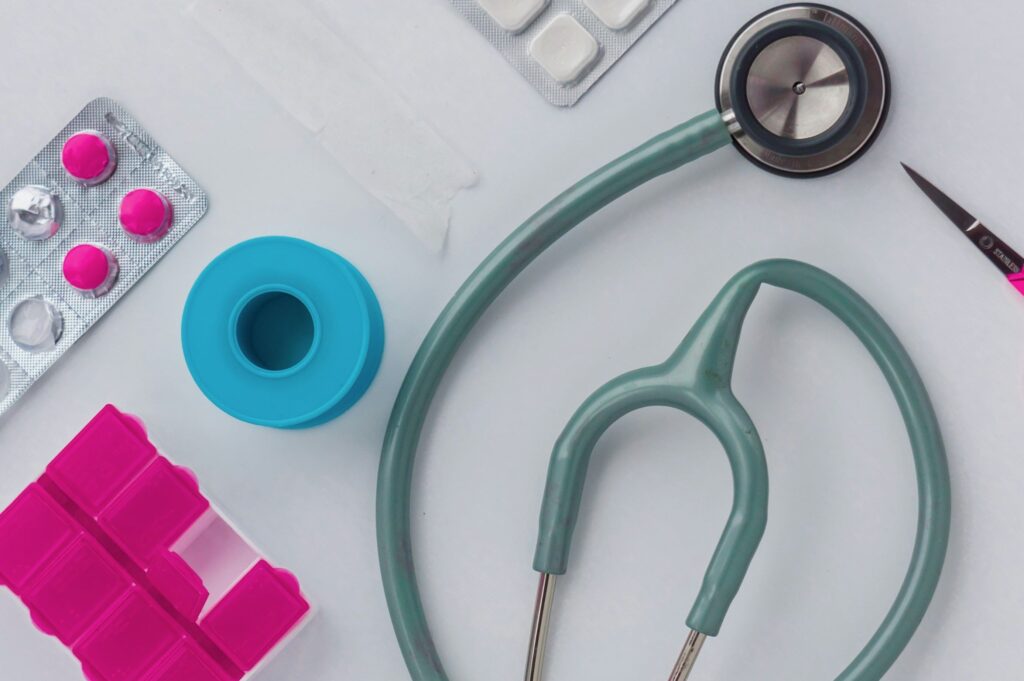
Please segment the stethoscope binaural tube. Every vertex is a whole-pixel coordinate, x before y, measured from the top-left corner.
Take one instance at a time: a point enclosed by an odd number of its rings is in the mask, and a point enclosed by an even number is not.
[[[686,681],[706,636],[717,636],[763,536],[768,518],[768,474],[763,446],[753,421],[732,392],[733,371],[744,320],[762,284],[798,292],[820,304],[842,321],[864,345],[885,376],[904,419],[913,454],[917,478],[919,518],[914,549],[902,588],[880,627],[854,661],[837,677],[838,681],[875,681],[885,674],[912,638],[932,600],[944,563],[950,531],[951,497],[948,465],[939,427],[929,396],[912,361],[889,326],[865,300],[838,279],[819,269],[793,260],[771,260],[751,265],[732,278],[668,359],[661,364],[629,372],[605,384],[585,401],[566,425],[553,450],[541,514],[534,569],[542,574],[525,681],[540,681],[547,625],[551,612],[555,577],[565,574],[589,464],[595,446],[608,428],[628,413],[651,406],[673,407],[698,419],[716,435],[728,456],[733,475],[734,498],[730,515],[687,620],[691,633],[669,681]]]
[[[416,579],[411,532],[411,489],[416,452],[433,397],[449,365],[468,334],[498,296],[524,269],[561,237],[608,204],[658,176],[665,174],[735,141],[739,145],[747,136],[731,108],[709,112],[655,137],[574,185],[532,216],[500,244],[466,280],[432,326],[410,366],[395,403],[383,445],[378,480],[377,511],[378,550],[385,593],[399,644],[413,681],[448,681],[426,620]],[[880,129],[889,97],[887,75],[882,95],[883,109],[869,133],[844,160],[829,159],[824,169],[806,165],[788,174],[808,177],[838,169],[861,154]],[[834,16],[818,5],[803,5],[806,16],[799,21],[813,22]],[[844,681],[868,681],[873,678],[862,674],[845,677]],[[833,151],[843,139],[834,138]],[[835,124],[826,131],[836,133]]]

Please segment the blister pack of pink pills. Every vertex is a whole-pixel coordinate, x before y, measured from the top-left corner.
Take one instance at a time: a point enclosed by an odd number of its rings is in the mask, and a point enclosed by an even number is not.
[[[5,412],[207,212],[207,195],[119,104],[104,97],[91,102],[0,192],[0,201],[6,212],[0,231],[0,415]]]
[[[0,514],[0,581],[26,605],[36,626],[71,650],[90,681],[238,681],[259,668],[310,619],[310,605],[293,575],[272,565],[211,506],[191,472],[174,465],[152,445],[141,422],[108,404],[47,467],[45,473]]]

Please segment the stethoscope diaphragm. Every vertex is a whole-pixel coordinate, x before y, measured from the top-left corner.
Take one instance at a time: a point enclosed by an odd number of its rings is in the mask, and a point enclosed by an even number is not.
[[[884,125],[890,98],[890,78],[884,56],[876,41],[860,23],[845,13],[817,4],[804,3],[776,8],[753,19],[736,35],[724,53],[717,76],[717,104],[732,132],[736,148],[761,167],[787,176],[812,177],[835,172],[859,157],[872,143]]]

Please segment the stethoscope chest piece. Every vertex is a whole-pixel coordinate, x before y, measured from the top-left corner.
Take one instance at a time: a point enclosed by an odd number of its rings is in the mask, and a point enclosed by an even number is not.
[[[717,80],[717,105],[730,127],[737,148],[755,163],[773,172],[791,176],[810,177],[834,172],[853,161],[870,146],[884,124],[890,97],[889,73],[881,50],[868,31],[853,18],[837,10],[820,5],[804,3],[776,8],[758,16],[740,31],[727,48],[720,65]]]

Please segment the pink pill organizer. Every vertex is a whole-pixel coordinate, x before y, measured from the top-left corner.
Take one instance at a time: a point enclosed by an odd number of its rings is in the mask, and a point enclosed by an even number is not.
[[[37,628],[59,639],[80,662],[87,678],[93,681],[239,681],[258,666],[303,624],[311,609],[295,577],[269,563],[220,516],[200,490],[194,475],[159,454],[139,421],[107,405],[0,516],[0,581],[25,603]]]

